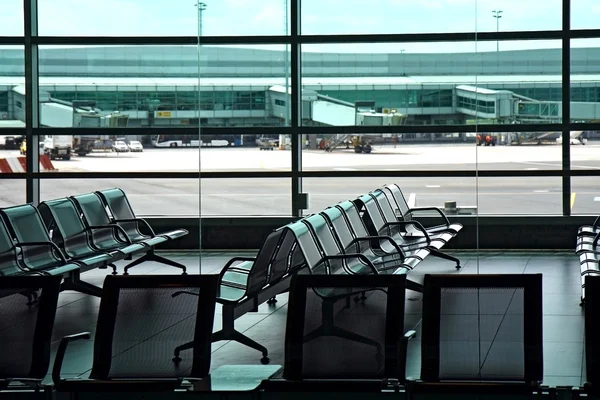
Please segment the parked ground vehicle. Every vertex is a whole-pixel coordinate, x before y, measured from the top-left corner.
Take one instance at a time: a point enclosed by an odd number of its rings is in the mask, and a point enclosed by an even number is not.
[[[133,152],[143,152],[143,148],[142,144],[138,141],[129,141],[128,146],[130,151]]]
[[[130,149],[124,141],[123,141],[118,140],[113,143],[113,147],[114,151],[119,152],[129,152]]]

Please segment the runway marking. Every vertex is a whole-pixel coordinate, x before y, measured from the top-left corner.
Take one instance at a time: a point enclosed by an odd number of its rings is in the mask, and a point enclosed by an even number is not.
[[[438,185],[427,185],[424,187],[431,188],[439,188],[442,186]]]
[[[337,168],[333,168],[334,170],[341,171],[355,171],[358,169],[354,168],[339,167]]]
[[[525,168],[525,170],[538,170],[540,169],[535,167],[531,167],[529,168]]]
[[[572,210],[575,202],[576,197],[576,193],[574,191],[571,195],[571,199],[570,206],[571,204],[571,208]]]
[[[595,196],[594,201],[600,201],[600,197],[596,197]]]
[[[550,191],[548,190],[534,190],[534,193],[547,193]]]

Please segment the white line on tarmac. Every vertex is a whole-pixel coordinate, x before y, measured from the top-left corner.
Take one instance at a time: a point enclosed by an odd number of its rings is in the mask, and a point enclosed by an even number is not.
[[[424,187],[431,188],[439,188],[442,186],[438,185],[427,185]]]
[[[548,190],[534,190],[534,193],[547,193],[550,191]]]
[[[600,201],[600,197],[594,197],[594,201]]]

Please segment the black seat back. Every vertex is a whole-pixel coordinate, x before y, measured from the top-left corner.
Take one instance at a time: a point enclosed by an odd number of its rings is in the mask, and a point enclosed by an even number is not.
[[[62,198],[40,202],[39,209],[52,216],[55,228],[59,231],[64,251],[68,256],[74,258],[85,257],[94,254],[95,250],[90,246],[88,233],[85,225],[81,218],[80,214],[72,200],[68,198]]]
[[[425,382],[454,381],[509,381],[525,383],[537,383],[543,379],[542,288],[542,274],[462,275],[425,275],[424,282],[422,334],[421,380]]]
[[[136,218],[135,214],[124,191],[119,188],[113,188],[95,192],[103,201],[109,214],[113,221],[120,221],[116,223],[122,227],[130,239],[135,242],[150,237],[138,230],[138,223],[134,221],[128,221]]]
[[[310,271],[317,274],[327,273],[326,268],[326,264],[320,263],[323,257],[320,249],[307,225],[299,221],[300,223],[291,224],[285,227],[284,230],[289,231],[297,245],[292,254],[292,259],[295,264],[306,264]]]
[[[400,187],[396,184],[388,184],[383,186],[383,190],[387,192],[388,198],[395,209],[400,216],[406,217],[406,215],[409,210],[409,206],[406,200]]]
[[[600,312],[600,275],[587,275],[585,278],[585,290],[586,294],[585,301],[585,348],[586,370],[586,387],[594,393],[600,392],[600,327],[598,323]]]
[[[31,243],[35,242],[42,243],[47,243],[51,242],[47,228],[42,219],[37,208],[30,204],[25,204],[17,206],[1,209],[0,212],[10,230],[12,235],[18,243]],[[21,254],[24,263],[27,267],[34,270],[44,269],[63,264],[56,253],[55,249],[49,245],[40,245],[23,246]]]
[[[385,222],[393,222],[398,220],[390,202],[385,192],[379,189],[377,189],[370,193],[370,195],[375,201],[380,210],[380,211],[384,218]]]
[[[352,230],[355,237],[363,237],[370,236],[369,232],[363,220],[360,215],[359,211],[355,203],[351,201],[344,201],[334,206],[342,212]]]
[[[14,293],[0,297],[0,372],[0,381],[14,378],[43,379],[48,371],[50,360],[51,340],[59,293],[62,276],[5,276],[0,279],[0,292]],[[28,305],[28,299],[19,293],[34,292],[38,293],[38,301],[32,305]]]
[[[248,276],[246,293],[249,297],[259,292],[272,280],[275,281],[281,277],[270,275],[272,261],[276,258],[280,244],[284,236],[284,231],[272,231],[265,239],[258,253]]]
[[[381,230],[385,228],[386,222],[383,217],[378,206],[377,207],[376,201],[368,194],[366,194],[361,196],[354,200],[355,203],[360,211],[364,212],[365,218],[365,224],[373,235],[381,232]]]
[[[83,221],[86,227],[94,226],[92,227],[109,226],[112,222],[100,197],[95,193],[88,193],[69,197],[76,204],[78,209],[83,216]],[[92,241],[100,248],[111,248],[128,241],[124,234],[120,235],[112,229],[95,229],[91,230]]]
[[[327,219],[327,221],[331,226],[339,242],[340,247],[345,250],[351,243],[354,239],[353,234],[341,210],[335,207],[330,207],[319,213]]]
[[[398,379],[403,375],[405,359],[399,356],[403,330],[406,275],[364,275],[360,276],[344,275],[331,276],[323,275],[297,275],[292,280],[289,298],[285,342],[284,378],[293,380],[312,379]],[[365,302],[347,301],[363,291],[367,297]]]
[[[13,244],[12,237],[4,221],[0,217],[0,277],[14,275],[22,273],[22,271],[18,264],[16,251]]]
[[[152,276],[107,276],[104,282],[95,338],[93,367],[89,379],[144,379],[204,377],[209,373],[211,357],[211,338],[214,319],[218,280],[218,275],[156,275]],[[190,351],[184,351],[180,353],[181,361],[174,360],[174,350],[179,346],[193,341],[195,347]]]

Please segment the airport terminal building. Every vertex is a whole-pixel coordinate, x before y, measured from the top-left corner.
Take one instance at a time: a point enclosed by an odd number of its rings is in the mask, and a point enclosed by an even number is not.
[[[419,54],[415,53],[363,54],[304,52],[302,56],[302,121],[304,125],[356,125],[354,107],[357,101],[372,102],[373,112],[403,114],[402,123],[414,125],[468,124],[474,121],[496,123],[550,123],[561,122],[561,49],[539,49],[475,53]],[[64,101],[91,100],[104,112],[119,112],[129,114],[129,127],[160,126],[208,126],[212,127],[243,126],[279,126],[285,123],[288,97],[285,93],[286,71],[285,53],[281,51],[232,47],[202,46],[200,52],[200,79],[198,79],[198,52],[193,46],[109,46],[80,48],[40,48],[40,91],[50,98]],[[600,78],[596,66],[600,61],[600,48],[573,48],[571,55],[571,120],[588,122],[600,119]],[[24,84],[23,51],[3,48],[0,52],[0,117],[5,120],[19,119],[19,109],[23,104],[19,88]]]

